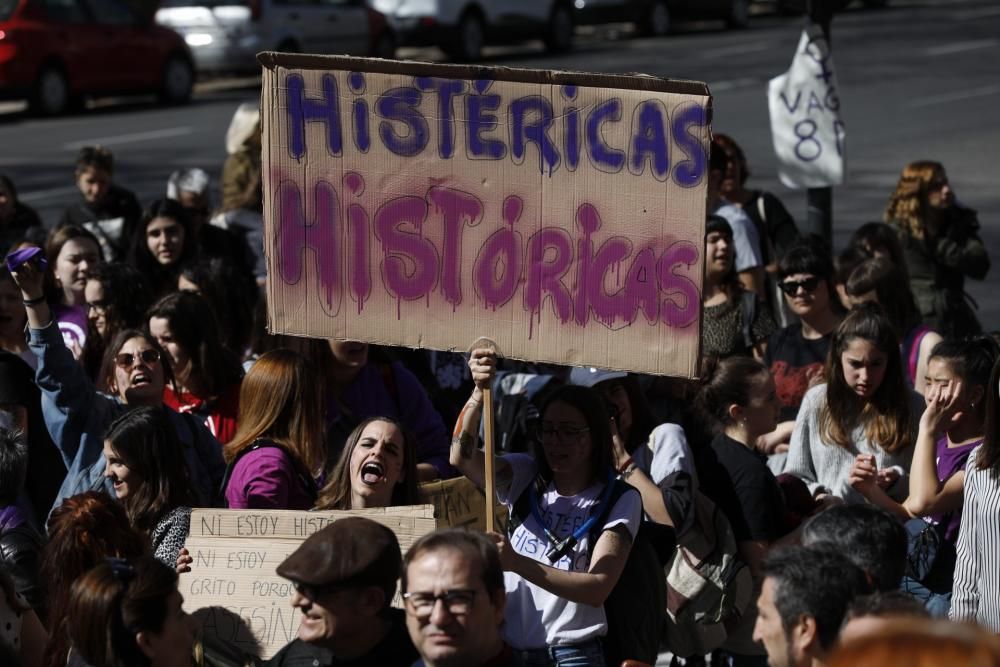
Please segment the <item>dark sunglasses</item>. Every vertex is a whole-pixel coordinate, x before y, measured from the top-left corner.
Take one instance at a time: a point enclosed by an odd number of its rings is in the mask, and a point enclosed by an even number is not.
[[[784,281],[779,283],[780,289],[787,295],[792,296],[796,294],[800,288],[804,289],[807,293],[813,292],[817,287],[821,278],[813,277],[800,281]]]
[[[152,364],[158,362],[160,358],[159,352],[154,349],[148,349],[141,351],[138,355],[131,353],[120,353],[115,356],[115,362],[118,367],[127,369],[132,367],[137,358],[147,364]]]

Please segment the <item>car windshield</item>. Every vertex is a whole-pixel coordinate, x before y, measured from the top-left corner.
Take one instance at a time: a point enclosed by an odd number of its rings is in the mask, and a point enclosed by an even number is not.
[[[223,6],[249,6],[252,0],[162,0],[158,7],[165,8],[190,7],[194,6],[212,8]],[[0,0],[0,3],[6,2],[9,0]]]
[[[19,0],[0,0],[0,21],[4,21],[9,19],[19,4]]]

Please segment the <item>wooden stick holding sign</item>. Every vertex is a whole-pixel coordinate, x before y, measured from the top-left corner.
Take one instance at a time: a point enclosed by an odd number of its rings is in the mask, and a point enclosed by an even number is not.
[[[494,416],[492,394],[492,387],[484,387],[483,392],[484,446],[485,463],[484,476],[484,487],[486,502],[486,532],[495,532],[495,506],[494,501],[495,497],[494,470]],[[481,337],[472,344],[471,350],[483,348],[491,349],[496,353],[498,347],[495,341],[485,337]]]

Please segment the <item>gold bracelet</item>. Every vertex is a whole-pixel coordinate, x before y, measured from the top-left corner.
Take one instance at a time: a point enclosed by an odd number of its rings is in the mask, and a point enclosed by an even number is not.
[[[627,465],[625,469],[620,472],[620,475],[622,479],[626,480],[637,470],[638,466],[633,462]]]

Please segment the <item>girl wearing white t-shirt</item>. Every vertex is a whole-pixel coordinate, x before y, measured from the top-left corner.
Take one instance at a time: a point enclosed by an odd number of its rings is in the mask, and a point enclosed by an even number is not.
[[[624,493],[611,508],[602,527],[592,525],[609,501],[607,490],[616,475],[612,465],[610,418],[602,400],[592,389],[570,385],[556,390],[543,407],[540,431],[535,443],[535,458],[517,453],[495,459],[496,498],[510,509],[523,494],[528,494],[531,510],[509,539],[494,532],[504,566],[507,595],[505,618],[506,639],[521,655],[527,667],[605,666],[600,640],[608,631],[603,605],[622,573],[641,518],[641,497],[636,493]],[[476,387],[459,417],[451,451],[451,462],[481,488],[484,484],[485,455],[476,445],[483,389],[492,383],[496,358],[490,350],[476,349],[471,353],[470,366]],[[598,535],[595,545],[590,544],[591,535]]]

